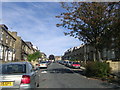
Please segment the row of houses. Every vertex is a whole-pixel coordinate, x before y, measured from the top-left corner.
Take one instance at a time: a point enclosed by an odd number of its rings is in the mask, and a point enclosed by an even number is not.
[[[120,57],[118,49],[117,50],[115,46],[115,49],[113,46],[112,48],[113,43],[112,45],[111,43],[111,48],[107,49],[109,48],[105,48],[101,49],[101,52],[97,53],[96,52],[94,47],[93,47],[89,44],[82,44],[82,45],[75,47],[71,48],[64,52],[64,55],[62,57],[63,60],[73,60],[86,61],[84,62],[88,61],[103,60],[101,61],[106,60],[111,60],[116,61],[114,60],[119,61],[120,59]]]
[[[55,61],[57,61],[62,60],[62,56],[55,56]]]
[[[27,56],[30,54],[32,54],[37,51],[38,51],[38,48],[36,46],[32,46],[34,45],[30,42],[27,42],[23,40],[22,39],[21,37],[17,35],[17,32],[13,32],[9,31],[7,26],[3,24],[1,24],[0,27],[0,60],[7,62],[8,61],[20,61],[24,60],[23,61],[27,60]]]
[[[84,62],[86,63],[86,62],[99,60],[102,61],[107,61],[105,62],[109,63],[109,65],[111,68],[111,73],[112,73],[118,76],[119,74],[120,76],[120,52],[118,48],[113,46],[115,44],[111,43],[110,46],[110,48],[104,47],[105,48],[101,48],[101,52],[99,52],[99,56],[95,51],[95,48],[89,44],[86,44],[71,48],[64,52],[64,55],[62,56],[62,60],[74,60],[82,62],[80,63]]]

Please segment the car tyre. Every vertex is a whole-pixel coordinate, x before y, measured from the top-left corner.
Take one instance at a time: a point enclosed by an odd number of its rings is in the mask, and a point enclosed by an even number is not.
[[[39,83],[36,83],[36,87],[39,87]]]

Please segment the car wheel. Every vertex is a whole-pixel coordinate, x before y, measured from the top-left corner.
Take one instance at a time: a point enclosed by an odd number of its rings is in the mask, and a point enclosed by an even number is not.
[[[39,83],[36,83],[36,87],[39,87]]]

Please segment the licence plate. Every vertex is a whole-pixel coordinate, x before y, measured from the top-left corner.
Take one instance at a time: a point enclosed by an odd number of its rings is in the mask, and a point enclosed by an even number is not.
[[[0,86],[13,86],[13,82],[0,82]]]

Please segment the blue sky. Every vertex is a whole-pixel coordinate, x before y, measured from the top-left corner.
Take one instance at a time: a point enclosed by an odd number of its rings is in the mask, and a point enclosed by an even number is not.
[[[6,25],[9,29],[10,31],[14,31],[18,32],[18,36],[21,36],[24,41],[29,41],[33,43],[33,45],[37,46],[40,50],[49,56],[50,54],[54,54],[55,56],[62,55],[66,50],[75,46],[79,46],[81,43],[79,40],[69,36],[65,36],[63,32],[65,31],[65,29],[61,27],[61,28],[56,27],[56,23],[59,23],[60,21],[59,19],[55,18],[56,15],[60,15],[60,13],[64,11],[61,7],[59,3],[57,2],[3,2],[2,5],[2,23]]]

